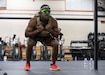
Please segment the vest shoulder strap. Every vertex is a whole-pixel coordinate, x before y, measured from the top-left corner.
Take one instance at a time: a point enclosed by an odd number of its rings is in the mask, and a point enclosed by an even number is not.
[[[39,15],[39,13],[36,13],[35,16],[37,19],[37,25],[40,25],[41,23]]]
[[[39,15],[39,13],[37,13],[36,12],[35,17],[37,17],[37,25],[40,25],[41,23]],[[48,24],[51,24],[51,18],[49,18]]]

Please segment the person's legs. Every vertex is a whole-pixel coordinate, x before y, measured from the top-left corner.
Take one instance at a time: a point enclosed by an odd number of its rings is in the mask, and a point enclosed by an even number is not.
[[[56,62],[58,54],[58,46],[59,44],[57,40],[52,39],[52,40],[49,41],[49,42],[53,49],[52,56],[52,63],[50,67],[50,70],[60,70],[60,69],[56,64]]]
[[[58,53],[58,44],[55,40],[53,41],[52,41],[51,45],[53,49],[52,56],[52,64],[55,64],[57,59]]]
[[[26,57],[26,65],[24,69],[25,70],[27,71],[30,70],[30,63],[32,52],[33,47],[36,43],[36,41],[30,38],[29,39],[27,44]]]

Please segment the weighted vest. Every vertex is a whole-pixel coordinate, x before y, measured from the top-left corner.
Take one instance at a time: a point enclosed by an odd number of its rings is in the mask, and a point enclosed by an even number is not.
[[[38,36],[45,37],[50,36],[50,33],[45,29],[43,29],[38,35]],[[34,16],[37,17],[37,25],[40,25],[41,23],[39,15],[39,13]],[[51,17],[48,22],[48,24],[52,25],[51,24]]]

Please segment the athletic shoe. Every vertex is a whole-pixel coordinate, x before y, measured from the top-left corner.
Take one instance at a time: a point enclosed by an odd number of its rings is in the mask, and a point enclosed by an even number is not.
[[[27,63],[24,68],[25,71],[29,71],[30,69],[30,63]]]
[[[51,64],[50,66],[50,70],[59,71],[60,69],[60,67],[55,64]]]

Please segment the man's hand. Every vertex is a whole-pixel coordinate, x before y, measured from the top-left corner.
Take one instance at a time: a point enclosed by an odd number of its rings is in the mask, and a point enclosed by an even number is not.
[[[38,25],[37,28],[38,32],[40,32],[45,28],[41,25]]]
[[[47,31],[51,32],[52,30],[52,26],[49,24],[47,24],[45,28]]]

